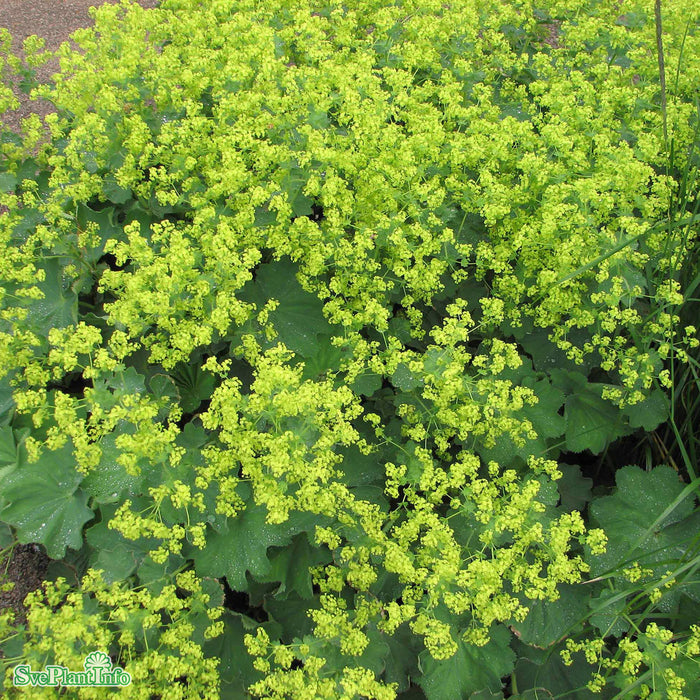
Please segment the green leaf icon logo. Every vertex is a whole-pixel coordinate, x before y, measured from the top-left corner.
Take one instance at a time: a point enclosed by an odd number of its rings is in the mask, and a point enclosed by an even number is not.
[[[100,668],[108,670],[113,666],[109,656],[105,653],[100,651],[93,651],[85,658],[84,667],[86,671],[95,668]]]

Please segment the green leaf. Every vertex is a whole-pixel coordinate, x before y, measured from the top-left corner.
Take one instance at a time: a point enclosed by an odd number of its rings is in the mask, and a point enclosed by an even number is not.
[[[19,461],[18,449],[12,428],[8,425],[0,428],[0,484],[5,475],[9,474],[17,468]]]
[[[0,420],[4,426],[8,424],[12,416],[12,410],[15,406],[13,397],[12,395],[13,389],[10,384],[10,380],[17,372],[11,372],[0,379]]]
[[[502,692],[494,692],[489,689],[483,689],[483,690],[473,693],[469,696],[469,700],[503,700],[504,696]]]
[[[404,692],[402,692],[398,695],[396,700],[426,700],[426,697],[422,690],[419,686],[412,686]]]
[[[543,688],[536,688],[534,689],[529,689],[520,694],[510,696],[510,700],[554,700],[554,697],[551,692]]]
[[[316,610],[322,608],[317,596],[304,600],[297,594],[293,592],[283,600],[267,596],[264,602],[264,608],[271,618],[280,624],[283,630],[281,638],[284,643],[291,643],[296,638],[301,638],[312,633],[315,624],[308,614],[309,610]]]
[[[591,488],[594,480],[581,475],[580,467],[576,465],[563,464],[559,464],[558,468],[562,473],[562,477],[556,482],[561,498],[560,508],[567,512],[575,510],[582,511],[591,498]]]
[[[315,353],[310,357],[304,358],[304,368],[302,376],[303,380],[317,378],[329,372],[336,372],[339,368],[343,360],[347,357],[348,353],[346,349],[336,347],[331,344],[330,337],[319,335]]]
[[[197,451],[209,441],[210,437],[206,430],[203,427],[198,417],[196,419],[187,423],[178,435],[176,439],[176,444],[189,450]]]
[[[363,454],[355,444],[343,450],[343,460],[337,468],[342,472],[341,481],[350,487],[354,487],[362,485],[379,484],[383,484],[385,477],[384,461],[378,453],[371,453],[367,455]]]
[[[672,562],[677,562],[686,556],[689,544],[700,534],[700,518],[693,516],[694,496],[679,479],[677,473],[670,467],[662,465],[649,472],[635,466],[625,466],[616,473],[617,488],[615,494],[595,499],[590,506],[590,513],[594,524],[604,529],[608,538],[607,550],[605,554],[590,557],[592,575],[596,576],[636,560],[644,567],[653,568],[657,575],[662,575]]]
[[[256,577],[260,582],[281,582],[280,587],[275,595],[291,592],[296,592],[302,599],[310,599],[313,595],[310,568],[322,564],[327,564],[332,561],[332,557],[327,549],[323,549],[311,546],[306,535],[302,533],[295,536],[291,544],[283,548],[271,548],[268,557],[271,566],[267,573]]]
[[[80,550],[68,549],[64,558],[60,560],[50,560],[44,575],[44,580],[49,581],[56,582],[59,577],[65,579],[72,587],[80,587],[80,583],[90,565],[91,551],[91,547],[85,541]]]
[[[384,492],[384,487],[372,485],[358,485],[360,486],[351,487],[350,491],[357,500],[377,505],[385,513],[387,513],[389,509],[389,502]]]
[[[600,454],[609,443],[622,434],[618,409],[602,398],[599,391],[593,388],[595,385],[590,384],[585,388],[578,391],[566,399],[565,408],[566,434],[565,432],[567,450],[574,452],[582,452],[589,449],[593,454]]]
[[[104,437],[100,443],[102,454],[98,465],[91,470],[85,478],[81,486],[86,493],[94,498],[97,503],[102,504],[121,502],[127,497],[135,495],[139,490],[139,486],[143,480],[140,476],[131,475],[127,473],[125,467],[118,463],[117,459],[121,452],[116,446],[116,440],[117,434],[113,433]]]
[[[628,417],[630,426],[634,428],[641,428],[650,433],[669,418],[669,403],[667,398],[661,390],[655,389],[641,402],[632,406],[625,407],[621,412]]]
[[[385,658],[385,667],[384,682],[389,683],[397,683],[399,693],[409,689],[410,678],[418,676],[418,655],[416,649],[416,638],[404,624],[393,634],[384,636],[388,648],[388,652]]]
[[[95,211],[83,203],[78,203],[76,215],[78,226],[80,230],[86,230],[88,223],[96,223],[99,236],[99,243],[95,247],[84,250],[85,261],[93,265],[97,263],[104,253],[104,245],[108,239],[127,240],[123,230],[123,226],[115,221],[116,215],[114,207],[106,207],[99,211]]]
[[[37,331],[41,336],[46,337],[52,328],[64,328],[78,323],[78,296],[63,282],[63,273],[58,259],[54,258],[43,261],[43,267],[45,274],[45,279],[35,285],[43,292],[44,298],[33,300],[28,306],[27,325]]]
[[[190,612],[188,616],[188,621],[193,627],[192,633],[190,637],[197,645],[202,646],[209,641],[207,637],[206,632],[212,622],[207,613],[214,607],[222,607],[224,604],[225,596],[222,584],[216,579],[204,578],[200,580],[203,594],[210,596],[207,604],[196,604]],[[152,582],[156,585],[148,588],[151,594],[159,595],[165,586],[161,587],[160,582]],[[172,576],[164,576],[162,582],[166,585],[172,582]]]
[[[355,393],[368,397],[373,395],[382,385],[382,378],[380,375],[368,373],[358,376],[350,386]]]
[[[259,578],[265,576],[270,572],[271,564],[267,557],[268,547],[288,545],[295,534],[313,526],[312,517],[308,514],[301,515],[293,513],[285,524],[266,524],[267,507],[255,504],[250,495],[250,486],[246,483],[239,488],[240,495],[246,502],[246,509],[234,517],[228,519],[228,531],[223,533],[209,532],[207,536],[207,545],[205,549],[188,548],[188,556],[193,557],[198,575],[217,578],[225,576],[230,587],[236,591],[245,591],[247,587],[245,575],[246,571]]]
[[[623,616],[627,607],[627,595],[606,587],[601,592],[599,596],[590,598],[589,605],[591,610],[590,621],[599,631],[602,637],[614,636],[619,638],[628,631],[630,626]]]
[[[512,672],[515,662],[515,655],[509,647],[510,634],[504,626],[497,626],[491,629],[491,639],[487,645],[480,647],[465,644],[461,639],[456,640],[458,649],[454,656],[446,660],[435,660],[426,649],[419,657],[423,675],[416,680],[423,690],[428,700],[456,700],[487,688],[493,691],[500,691],[502,686],[501,679]]]
[[[525,406],[522,410],[523,416],[531,421],[539,437],[548,438],[558,437],[563,434],[566,428],[566,420],[558,412],[565,400],[565,395],[561,390],[551,384],[547,379],[534,382],[524,382],[524,385],[534,390],[539,402],[533,406]]]
[[[529,474],[524,477],[523,483],[526,483],[531,480],[536,480],[540,484],[540,488],[536,498],[536,500],[548,506],[555,506],[559,500],[559,494],[557,489],[556,482],[552,481],[549,476],[543,475],[536,475]]]
[[[145,393],[146,389],[145,384],[145,378],[137,372],[135,368],[130,367],[125,370],[117,372],[112,372],[110,376],[106,374],[102,376],[107,377],[107,386],[114,390],[116,396],[120,397],[129,395]]]
[[[83,541],[82,527],[93,518],[93,511],[86,506],[87,496],[79,487],[83,477],[75,469],[70,443],[55,452],[46,451],[36,463],[24,465],[3,479],[2,491],[6,504],[0,513],[0,518],[16,528],[18,539],[21,543],[40,543],[44,545],[50,558],[59,559],[64,556],[67,548],[80,549]]]
[[[408,345],[415,342],[411,325],[407,318],[400,316],[395,316],[389,320],[389,333],[406,345]]]
[[[94,551],[90,561],[92,567],[103,571],[104,580],[108,583],[125,580],[135,571],[138,564],[146,554],[148,549],[144,548],[143,541],[139,540],[133,541],[127,540],[116,530],[108,528],[106,522],[101,522],[86,530],[86,540]]]
[[[405,363],[400,363],[397,367],[392,377],[392,383],[401,390],[407,392],[418,387],[422,384],[421,379],[413,374]]]
[[[108,200],[116,204],[123,204],[131,200],[133,196],[131,190],[125,189],[119,186],[114,175],[110,174],[105,177],[103,184],[103,191]]]
[[[314,129],[321,130],[327,129],[330,124],[327,112],[323,111],[317,110],[310,106],[309,109],[308,122]]]
[[[175,381],[169,376],[165,374],[154,374],[148,382],[150,391],[154,398],[164,400],[164,405],[159,411],[156,420],[162,420],[167,416],[170,410],[170,406],[173,404],[177,405],[180,400],[180,395]]]
[[[594,364],[590,356],[586,356],[582,366],[576,365],[574,361],[567,358],[566,353],[549,340],[550,330],[532,327],[532,322],[528,321],[519,328],[513,328],[513,334],[524,349],[532,358],[535,369],[553,375],[554,372],[563,372],[563,368],[576,372],[581,369],[588,373]],[[578,346],[587,340],[583,331],[575,329],[570,334],[569,339],[573,344]]]
[[[323,304],[315,295],[304,290],[296,279],[297,267],[286,257],[279,261],[261,265],[256,272],[255,282],[250,289],[250,300],[255,302],[260,310],[269,299],[276,299],[279,303],[278,308],[269,314],[269,318],[278,334],[277,340],[303,357],[308,358],[316,355],[319,335],[330,336],[333,331],[332,327],[323,315]]]
[[[22,210],[22,216],[16,224],[13,230],[13,239],[25,242],[30,233],[35,230],[37,225],[45,222],[44,215],[37,209],[28,207]]]
[[[522,459],[524,455],[535,454],[540,454],[546,450],[547,446],[545,441],[539,437],[535,440],[527,440],[525,444],[522,448],[517,446],[510,435],[505,434],[500,436],[493,447],[485,447],[482,442],[477,442],[474,448],[477,453],[482,459],[485,464],[495,460],[503,469],[511,469],[522,470],[526,464],[526,459]]]
[[[255,227],[263,229],[276,223],[277,213],[276,211],[272,210],[265,206],[266,207],[256,207],[254,223]]]
[[[385,666],[385,658],[390,653],[386,640],[386,635],[378,631],[376,627],[370,626],[365,632],[369,639],[369,643],[360,657],[342,653],[339,641],[322,639],[315,636],[305,636],[302,641],[310,646],[310,654],[324,658],[326,662],[323,669],[326,674],[332,675],[347,667],[354,668],[365,668],[373,671],[378,676],[383,673]]]
[[[152,394],[157,398],[162,398],[166,397],[171,400],[177,400],[179,397],[176,384],[172,378],[165,374],[154,374],[149,381],[149,387]]]
[[[126,397],[145,393],[144,377],[139,374],[132,366],[125,370],[108,373],[104,373],[102,377],[94,378],[93,383],[94,387],[92,397],[95,402],[106,412],[112,409]]]
[[[3,550],[10,546],[14,541],[14,536],[12,530],[10,526],[4,523],[0,523],[0,550]]]
[[[515,679],[518,690],[527,700],[547,700],[552,697],[570,700],[589,698],[591,694],[586,687],[595,668],[588,664],[582,654],[574,654],[571,666],[565,666],[560,656],[561,646],[552,647],[542,650],[515,642],[514,646],[518,659],[515,671]],[[616,693],[610,684],[594,697],[606,699],[610,698]],[[536,691],[527,695],[528,691]]]
[[[217,380],[213,374],[201,369],[200,365],[190,366],[180,362],[172,372],[172,376],[180,397],[180,406],[185,413],[192,413],[197,410],[203,401],[210,398],[216,386]]]
[[[308,181],[308,177],[303,170],[297,167],[292,167],[282,180],[281,185],[283,191],[287,193],[294,217],[303,216],[310,216],[312,213],[313,200],[303,193],[303,189]]]
[[[0,172],[0,191],[7,193],[14,192],[15,188],[17,184],[17,179],[15,175],[11,173],[7,172]]]
[[[186,562],[182,555],[170,553],[165,562],[160,563],[154,562],[150,556],[144,556],[141,560],[137,568],[136,573],[140,584],[146,586],[152,593],[157,595],[161,593],[164,587],[171,581],[173,576],[177,571],[182,569]],[[157,545],[154,543],[150,549],[154,549]]]
[[[221,682],[221,689],[220,700],[243,700],[250,697],[246,688],[262,678],[262,674],[253,668],[253,658],[247,653],[244,641],[245,634],[254,634],[255,621],[240,614],[227,611],[223,617],[224,627],[223,634],[203,644],[206,658],[216,658],[220,659],[219,671]]]
[[[120,238],[124,238],[123,228],[135,221],[139,222],[141,236],[150,241],[152,233],[151,228],[151,224],[160,220],[136,201],[129,206],[125,213],[125,218],[121,228]]]
[[[14,629],[12,634],[5,638],[0,644],[0,649],[5,659],[22,658],[23,652],[27,637],[29,636],[26,631],[26,625],[17,625]],[[7,662],[2,661],[0,665],[2,672],[0,676],[0,690],[4,690],[5,672]],[[16,635],[14,632],[16,629]],[[8,697],[6,694],[4,697]]]
[[[520,640],[528,645],[543,648],[550,646],[572,632],[581,618],[585,618],[588,611],[588,592],[581,586],[562,584],[559,588],[560,598],[555,601],[544,601],[540,600],[524,601],[528,606],[530,610],[524,622],[511,621],[511,629]]]

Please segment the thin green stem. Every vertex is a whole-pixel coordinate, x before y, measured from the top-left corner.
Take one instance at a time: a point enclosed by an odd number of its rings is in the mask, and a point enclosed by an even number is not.
[[[656,0],[655,7],[656,37],[660,84],[661,88],[661,101],[663,124],[664,146],[668,150],[667,108],[666,93],[665,68],[662,33],[661,0]]]

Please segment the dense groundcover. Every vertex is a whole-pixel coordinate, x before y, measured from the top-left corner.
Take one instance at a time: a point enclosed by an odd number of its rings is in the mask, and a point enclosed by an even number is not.
[[[57,114],[26,120],[22,139],[4,130],[0,145],[0,456],[0,544],[39,543],[53,561],[45,587],[30,596],[27,624],[1,620],[7,698],[235,698],[455,700],[700,697],[700,521],[696,420],[698,416],[697,194],[700,13],[694,0],[676,0],[660,10],[650,0],[410,0],[393,4],[382,0],[164,0],[156,11],[125,2],[96,10],[96,29],[76,32],[77,50],[61,49],[61,72],[36,92],[53,101]],[[12,687],[16,664],[77,669],[96,650],[131,674],[131,685],[113,689]],[[28,68],[46,58],[35,39],[25,43]],[[30,71],[6,56],[5,78]],[[13,105],[5,90],[0,109]]]

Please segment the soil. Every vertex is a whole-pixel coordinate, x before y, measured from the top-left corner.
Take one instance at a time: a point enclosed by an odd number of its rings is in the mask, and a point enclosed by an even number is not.
[[[10,582],[14,584],[12,590],[0,592],[0,610],[11,608],[15,615],[15,622],[22,625],[26,620],[26,613],[23,602],[27,594],[35,590],[41,585],[50,560],[38,545],[29,544],[27,545],[16,545],[11,554],[8,561],[0,561],[2,569],[0,576],[0,583]]]

